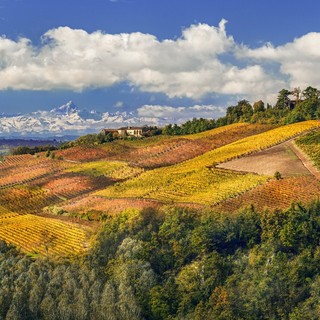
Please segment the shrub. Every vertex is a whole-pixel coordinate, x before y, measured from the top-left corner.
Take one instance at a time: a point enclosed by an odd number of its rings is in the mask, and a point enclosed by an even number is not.
[[[280,172],[278,171],[277,170],[274,174],[274,178],[277,180],[281,180],[282,178],[282,176]]]

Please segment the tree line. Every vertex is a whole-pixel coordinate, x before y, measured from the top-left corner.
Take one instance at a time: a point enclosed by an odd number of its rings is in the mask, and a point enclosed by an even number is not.
[[[172,135],[181,135],[192,134],[212,129],[218,127],[239,122],[259,123],[278,124],[288,124],[313,119],[320,119],[320,91],[310,86],[302,91],[297,87],[290,91],[286,89],[282,89],[278,94],[277,100],[274,106],[265,103],[261,100],[255,102],[251,104],[245,99],[240,101],[235,105],[229,106],[226,110],[226,115],[216,120],[200,119],[195,118],[181,125],[173,124],[169,124],[162,129],[163,134]]]
[[[109,216],[94,246],[86,256],[67,260],[36,259],[18,252],[13,246],[0,242],[0,319],[51,319],[103,319],[257,319],[319,319],[320,293],[320,248],[320,201],[304,206],[296,204],[287,210],[272,212],[256,212],[252,206],[239,213],[229,216],[204,209],[200,212],[188,209],[169,207],[160,210],[146,209],[140,212],[132,209],[113,216]]]

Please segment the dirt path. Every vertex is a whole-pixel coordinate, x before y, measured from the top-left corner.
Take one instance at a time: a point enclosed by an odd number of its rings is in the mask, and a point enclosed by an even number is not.
[[[294,140],[291,140],[287,142],[287,144],[290,148],[296,155],[301,161],[308,171],[313,175],[319,180],[320,180],[320,173],[312,163],[306,155],[294,142]]]

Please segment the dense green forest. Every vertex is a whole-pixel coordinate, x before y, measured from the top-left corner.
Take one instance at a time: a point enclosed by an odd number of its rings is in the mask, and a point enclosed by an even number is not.
[[[296,204],[286,211],[266,212],[257,213],[252,207],[238,214],[227,216],[208,211],[201,212],[171,207],[156,211],[148,208],[140,212],[132,210],[108,218],[93,249],[84,257],[73,260],[53,261],[45,258],[37,259],[21,254],[14,248],[2,242],[0,246],[0,319],[60,319],[228,319],[319,319],[320,297],[320,248],[320,202],[316,202],[307,207]]]

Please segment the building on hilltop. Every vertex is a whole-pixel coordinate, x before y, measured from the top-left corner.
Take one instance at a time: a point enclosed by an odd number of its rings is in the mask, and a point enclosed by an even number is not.
[[[100,132],[105,135],[106,135],[110,133],[114,134],[114,133],[119,135],[120,136],[129,136],[140,137],[144,136],[142,134],[143,128],[141,127],[133,127],[129,126],[127,127],[122,127],[118,129],[104,129]]]

